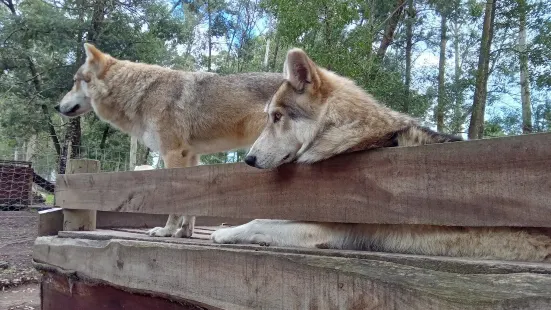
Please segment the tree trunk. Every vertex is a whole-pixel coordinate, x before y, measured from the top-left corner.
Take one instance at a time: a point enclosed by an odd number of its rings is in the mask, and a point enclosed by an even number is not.
[[[276,34],[276,38],[275,42],[274,53],[273,60],[272,58],[271,70],[274,71],[276,70],[276,65],[279,48],[280,42],[280,36]]]
[[[443,132],[444,128],[444,120],[445,98],[445,77],[446,55],[447,33],[447,17],[445,12],[441,12],[441,25],[440,48],[439,64],[438,85],[438,98],[436,110],[436,114],[437,132]]]
[[[452,134],[457,134],[462,132],[463,122],[464,122],[462,109],[463,107],[463,93],[461,90],[460,79],[461,81],[462,72],[460,58],[460,28],[459,23],[456,19],[454,22],[454,61],[455,65],[454,72],[454,97],[455,97],[453,117],[452,124],[450,130]]]
[[[107,125],[103,132],[102,137],[100,142],[99,147],[100,150],[104,150],[105,148],[107,137],[109,136],[110,132],[110,127],[108,126]]]
[[[406,99],[405,104],[403,108],[403,113],[409,113],[409,106],[411,99],[411,77],[412,59],[413,37],[413,27],[415,16],[415,10],[413,0],[408,0],[408,5],[406,27],[406,50],[405,79]]]
[[[397,0],[397,4],[389,19],[385,29],[384,34],[377,52],[377,56],[379,60],[383,60],[389,46],[392,44],[395,31],[402,14],[405,0]]]
[[[210,1],[207,0],[207,5],[208,25],[208,72],[211,72],[212,52],[212,29],[211,31],[212,23]]]
[[[61,153],[61,145],[58,138],[55,128],[52,123],[52,122],[48,108],[44,103],[40,104],[46,122],[47,122],[48,131],[54,145],[57,154],[60,155]],[[37,71],[34,63],[31,57],[29,56],[26,57],[29,69],[32,76],[32,79],[36,92],[39,93],[42,91],[42,81]]]
[[[106,0],[96,0],[95,3],[92,15],[91,26],[90,30],[88,31],[87,38],[88,42],[96,43],[98,40],[102,24],[104,23],[106,4]]]
[[[520,83],[521,91],[522,113],[522,126],[523,134],[527,134],[532,132],[532,116],[530,94],[530,87],[528,67],[528,57],[526,49],[526,21],[527,9],[528,11],[526,0],[519,0],[519,48],[520,70]]]
[[[265,54],[263,64],[263,69],[264,71],[268,71],[268,63],[270,48],[270,39],[268,38],[266,42]]]
[[[12,15],[17,15],[16,12],[14,4],[12,0],[2,0],[2,3],[4,3],[10,11]]]
[[[145,154],[141,163],[143,165],[147,165],[148,163],[148,158],[150,153],[150,149],[148,148],[146,148],[146,150]]]
[[[484,117],[487,94],[487,82],[489,74],[490,49],[493,36],[493,28],[495,16],[496,4],[497,0],[488,0],[486,4],[481,45],[479,56],[475,90],[473,102],[473,109],[468,132],[469,139],[479,139],[483,137],[484,127]]]
[[[326,52],[330,52],[332,49],[332,35],[330,19],[331,17],[331,13],[328,7],[327,3],[325,3],[324,8],[324,26],[325,48]],[[327,61],[325,66],[328,70],[332,70],[332,59],[331,54],[326,61]]]

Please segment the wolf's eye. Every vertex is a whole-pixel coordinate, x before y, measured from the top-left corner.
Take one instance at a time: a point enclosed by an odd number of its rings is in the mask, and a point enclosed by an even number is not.
[[[282,116],[283,115],[279,112],[275,112],[272,117],[273,117],[273,122],[275,123],[279,122]]]

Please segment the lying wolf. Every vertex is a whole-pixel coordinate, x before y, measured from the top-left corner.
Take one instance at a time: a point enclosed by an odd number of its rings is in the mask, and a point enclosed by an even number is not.
[[[288,162],[313,163],[343,153],[380,147],[405,146],[456,141],[461,140],[456,137],[441,134],[422,127],[410,117],[382,106],[350,80],[319,67],[302,50],[294,49],[288,52],[284,70],[286,79],[266,107],[269,120],[260,136],[253,145],[245,159],[246,163],[257,168],[273,168]],[[551,261],[551,238],[538,232],[505,228],[477,228],[418,225],[387,225],[320,223],[276,220],[256,220],[240,226],[218,230],[211,236],[216,243],[253,243],[280,246],[364,250],[428,255],[461,256],[492,259],[538,261]]]
[[[253,143],[260,133],[265,123],[263,108],[265,104],[283,81],[281,74],[260,73],[240,74],[222,76],[211,73],[195,73],[172,70],[156,66],[115,59],[89,44],[85,44],[85,48],[87,59],[74,76],[74,87],[62,99],[56,110],[66,116],[75,117],[93,110],[99,118],[142,141],[151,150],[160,152],[167,168],[176,168],[198,165],[198,155],[248,147]],[[156,227],[147,233],[153,236],[191,237],[195,221],[194,217],[171,214],[164,228]]]

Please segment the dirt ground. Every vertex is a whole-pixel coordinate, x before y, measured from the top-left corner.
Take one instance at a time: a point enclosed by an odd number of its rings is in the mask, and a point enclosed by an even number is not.
[[[39,286],[39,282],[40,274],[33,268],[32,261],[32,246],[37,235],[37,227],[38,215],[36,211],[0,211],[0,310],[35,310],[40,309]]]

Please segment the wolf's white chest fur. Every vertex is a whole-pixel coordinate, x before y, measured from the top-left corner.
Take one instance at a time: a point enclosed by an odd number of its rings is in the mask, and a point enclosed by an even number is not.
[[[146,128],[145,129],[141,134],[141,139],[143,144],[145,145],[151,150],[155,152],[159,152],[160,150],[160,141],[159,136],[157,133],[157,131],[150,127]]]

